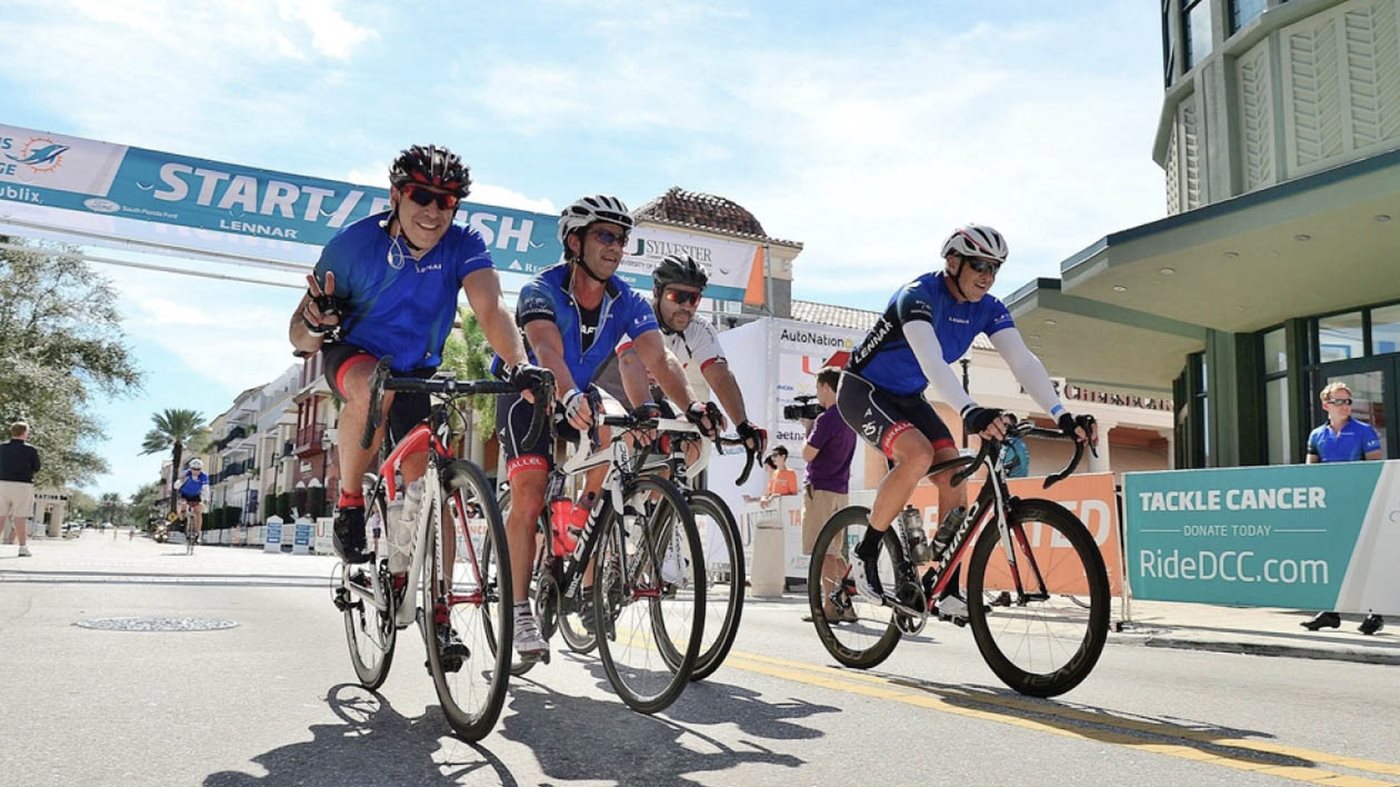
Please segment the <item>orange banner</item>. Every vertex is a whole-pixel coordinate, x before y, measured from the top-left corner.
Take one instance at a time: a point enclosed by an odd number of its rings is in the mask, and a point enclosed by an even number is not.
[[[1055,501],[1068,509],[1082,520],[1098,545],[1106,566],[1112,593],[1120,595],[1123,571],[1113,473],[1072,475],[1047,490],[1043,488],[1043,478],[1026,478],[1010,480],[1011,494],[1024,498],[1039,498]],[[938,509],[936,488],[927,483],[920,483],[909,502],[922,512],[927,536],[931,540],[941,518]],[[1055,559],[1055,550],[1069,548],[1068,544],[1042,533],[1043,528],[1028,528],[1027,537],[1042,566],[1054,567],[1063,564]],[[1053,577],[1046,577],[1054,585]],[[979,488],[974,480],[973,489]]]

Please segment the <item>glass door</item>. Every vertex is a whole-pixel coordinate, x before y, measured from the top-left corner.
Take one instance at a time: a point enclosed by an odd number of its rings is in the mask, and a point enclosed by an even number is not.
[[[1326,419],[1318,394],[1325,385],[1337,381],[1346,384],[1353,397],[1353,418],[1369,423],[1378,431],[1382,442],[1383,457],[1389,459],[1400,458],[1400,435],[1397,431],[1400,411],[1400,394],[1397,390],[1397,375],[1400,371],[1400,358],[1388,356],[1336,362],[1321,367],[1316,383],[1310,393],[1314,425],[1323,423]]]

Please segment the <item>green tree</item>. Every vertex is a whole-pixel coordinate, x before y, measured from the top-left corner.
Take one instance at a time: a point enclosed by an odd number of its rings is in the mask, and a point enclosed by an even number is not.
[[[81,490],[73,489],[69,493],[67,504],[68,514],[68,519],[75,521],[79,520],[91,521],[97,516],[98,508],[98,501],[90,495]]]
[[[142,486],[129,496],[127,508],[129,523],[144,528],[150,516],[157,514],[156,505],[162,494],[164,485],[158,481],[154,481]]]
[[[194,452],[202,450],[208,440],[208,429],[202,414],[193,410],[168,408],[161,413],[153,414],[151,419],[155,425],[144,438],[142,454],[152,454],[170,450],[172,459],[172,465],[168,488],[173,488],[181,471],[183,455],[187,448]],[[175,495],[171,494],[169,504],[170,511],[174,513],[176,506]]]
[[[99,502],[100,522],[119,522],[125,512],[125,506],[119,494],[114,492],[109,492],[101,495]]]
[[[455,372],[460,379],[480,380],[490,378],[490,365],[495,353],[474,313],[465,308],[461,308],[458,315],[463,331],[451,333],[444,347],[442,369]],[[486,438],[495,430],[496,396],[478,395],[470,399],[472,420],[469,424],[455,423],[456,428],[463,429],[465,439],[470,440],[474,431]]]
[[[105,437],[100,421],[90,414],[94,391],[109,396],[126,396],[140,389],[140,376],[121,330],[115,292],[109,280],[92,270],[74,247],[30,243],[31,250],[14,250],[20,241],[0,234],[0,422],[23,417],[32,427],[31,441],[41,454],[44,466],[35,481],[44,486],[82,485],[109,468],[92,447]]]

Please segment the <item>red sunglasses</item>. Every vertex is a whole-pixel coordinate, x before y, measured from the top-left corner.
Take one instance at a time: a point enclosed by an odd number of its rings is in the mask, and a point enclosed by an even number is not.
[[[424,207],[435,203],[439,209],[455,211],[460,202],[460,197],[455,194],[436,192],[414,183],[407,183],[400,187],[401,193],[416,204]]]
[[[663,295],[667,300],[682,306],[698,303],[701,297],[701,293],[671,289],[665,291]]]

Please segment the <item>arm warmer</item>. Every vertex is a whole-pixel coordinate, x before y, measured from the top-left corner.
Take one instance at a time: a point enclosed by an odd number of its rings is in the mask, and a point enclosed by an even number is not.
[[[960,413],[975,404],[963,389],[951,367],[943,361],[943,353],[933,325],[923,320],[910,320],[903,324],[903,333],[921,368],[941,400],[954,407]]]
[[[988,337],[1016,378],[1039,406],[1054,419],[1066,411],[1041,361],[1029,350],[1016,328],[1005,328]]]

